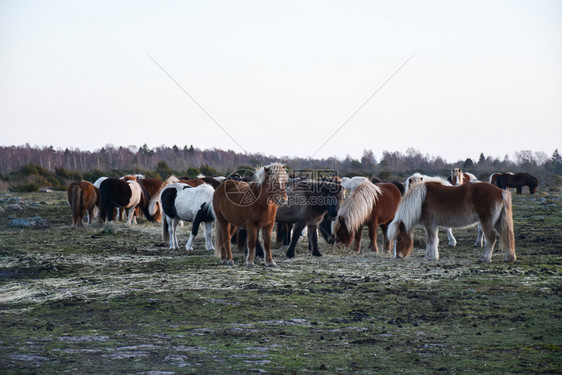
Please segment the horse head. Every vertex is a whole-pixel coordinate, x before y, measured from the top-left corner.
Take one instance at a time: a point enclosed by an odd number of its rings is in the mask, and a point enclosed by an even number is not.
[[[281,206],[287,203],[288,197],[286,191],[286,183],[288,182],[289,178],[286,168],[283,164],[275,163],[263,168],[264,175],[263,179],[268,197],[268,202]]]
[[[338,215],[333,223],[332,233],[336,244],[343,243],[346,247],[350,246],[354,236],[353,232],[349,230],[343,217]]]
[[[410,253],[413,248],[413,233],[408,233],[405,228],[404,224],[401,220],[398,225],[397,232],[396,231],[395,257],[402,258],[406,258]]]

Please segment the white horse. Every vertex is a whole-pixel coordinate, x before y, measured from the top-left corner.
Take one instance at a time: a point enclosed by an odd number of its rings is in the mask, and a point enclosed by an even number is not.
[[[162,222],[163,224],[163,241],[169,241],[169,249],[179,249],[178,243],[176,229],[181,219],[193,223],[191,233],[186,246],[187,251],[193,250],[193,241],[198,232],[199,224],[205,222],[205,228],[206,250],[215,250],[212,241],[212,223],[215,218],[212,202],[214,191],[213,187],[207,184],[203,184],[196,187],[192,187],[184,183],[172,183],[164,188],[160,194],[160,198],[165,218]]]
[[[359,176],[355,176],[353,177],[342,177],[341,180],[341,186],[347,191],[348,191],[350,195],[356,188],[366,181],[370,181],[367,177]]]

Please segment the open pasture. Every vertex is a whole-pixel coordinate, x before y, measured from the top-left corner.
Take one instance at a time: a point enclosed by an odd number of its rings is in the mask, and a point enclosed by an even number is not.
[[[425,261],[425,241],[421,231],[416,229],[414,249],[409,259],[395,259],[387,254],[375,255],[366,250],[369,242],[365,231],[360,255],[319,241],[322,257],[311,257],[303,239],[297,245],[295,258],[285,258],[285,249],[272,246],[278,268],[265,267],[263,260],[257,260],[255,268],[247,268],[242,254],[234,253],[234,267],[224,267],[212,251],[205,250],[203,235],[196,238],[193,253],[184,251],[190,225],[178,228],[179,250],[170,250],[162,240],[162,226],[139,218],[139,224],[86,224],[73,230],[70,209],[63,192],[0,195],[0,368],[2,373],[135,373],[139,374],[210,373],[235,374],[260,373],[282,374],[417,373],[560,373],[562,369],[562,230],[562,195],[558,185],[540,187],[536,194],[512,195],[517,257],[516,263],[505,263],[497,247],[490,264],[476,263],[482,249],[473,247],[477,228],[453,230],[459,245],[448,248],[444,231],[440,230],[440,261]],[[49,221],[48,229],[15,228],[9,225],[12,219],[39,216]],[[22,210],[12,208],[16,202]]]

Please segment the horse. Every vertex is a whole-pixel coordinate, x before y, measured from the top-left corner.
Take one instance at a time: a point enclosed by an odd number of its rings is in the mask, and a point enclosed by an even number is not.
[[[356,188],[366,181],[368,181],[368,177],[359,176],[355,176],[353,177],[342,177],[341,180],[341,186],[347,191],[348,191],[350,195]]]
[[[252,181],[248,183],[231,179],[225,179],[217,188],[213,197],[213,204],[216,220],[216,240],[217,244],[215,253],[220,256],[223,264],[231,266],[234,264],[231,250],[230,239],[238,227],[246,229],[248,234],[248,253],[246,259],[246,264],[249,268],[254,266],[254,249],[257,238],[257,233],[261,228],[265,250],[265,262],[267,266],[276,267],[271,252],[271,233],[274,224],[278,206],[285,204],[287,200],[287,194],[285,188],[288,176],[285,166],[278,163],[273,163],[257,170]]]
[[[337,215],[338,208],[343,196],[341,184],[324,181],[303,180],[293,184],[286,189],[288,199],[287,204],[278,208],[275,219],[278,224],[293,224],[292,233],[292,237],[287,250],[286,255],[289,259],[295,257],[295,248],[297,243],[304,228],[307,227],[308,231],[308,236],[313,256],[321,256],[318,246],[318,234],[317,229],[326,214]]]
[[[420,224],[426,229],[426,260],[439,260],[438,243],[438,226],[455,227],[466,227],[480,222],[486,241],[484,252],[478,261],[485,262],[491,262],[492,253],[496,242],[496,230],[499,234],[500,244],[506,253],[505,261],[516,261],[512,213],[511,196],[509,192],[503,191],[497,187],[485,182],[465,184],[457,186],[447,186],[437,182],[427,182],[413,185],[403,198],[394,219],[389,225],[388,236],[391,241],[396,240],[395,251],[395,257],[404,258],[408,256],[413,247],[413,229]]]
[[[537,178],[527,173],[505,173],[497,176],[496,184],[499,188],[508,190],[511,187],[517,188],[516,189],[517,194],[522,194],[522,190],[523,186],[528,186],[530,194],[534,194],[539,183]]]
[[[417,172],[407,178],[405,182],[405,193],[408,192],[411,185],[423,182],[438,182],[444,185],[449,186],[453,185],[447,180],[441,177],[435,176],[429,176],[423,175]],[[456,239],[453,234],[451,228],[444,228],[447,236],[448,241],[448,245],[454,247],[457,243]]]
[[[150,197],[142,185],[135,181],[125,181],[114,178],[108,178],[100,183],[100,222],[112,221],[114,212],[116,207],[120,207],[127,210],[127,223],[132,224],[134,217],[135,206],[139,205],[148,221],[153,222],[154,220],[148,209]]]
[[[198,232],[199,226],[201,222],[205,222],[205,228],[206,250],[214,250],[212,242],[212,223],[215,219],[212,203],[212,199],[214,192],[212,185],[204,184],[193,187],[184,183],[172,183],[164,188],[161,193],[161,202],[165,218],[163,219],[162,233],[164,241],[169,241],[169,249],[178,249],[178,243],[176,231],[178,225],[181,220],[193,222],[191,233],[186,246],[187,251],[193,250],[193,241]]]
[[[336,243],[344,243],[348,248],[355,237],[354,250],[360,252],[360,247],[363,225],[367,225],[371,242],[370,246],[373,252],[378,252],[377,239],[377,227],[380,226],[383,232],[384,244],[384,249],[389,253],[391,249],[391,245],[387,237],[387,229],[388,223],[392,221],[401,199],[401,195],[399,190],[393,183],[384,183],[374,184],[367,180],[356,188],[346,200],[342,204],[339,210],[333,225],[333,231]]]
[[[159,179],[155,178],[138,178],[137,181],[143,187],[150,197],[152,202],[152,197],[156,196],[160,193],[164,186],[164,182]],[[149,202],[149,212],[153,218],[155,223],[160,223],[162,216],[162,212],[159,205],[152,206],[152,210]]]
[[[500,173],[494,173],[490,175],[488,182],[492,184],[497,186],[497,178],[502,174]],[[508,172],[506,172],[512,174],[514,173]]]
[[[94,216],[94,210],[97,205],[99,208],[99,190],[90,182],[84,180],[77,182],[72,182],[67,189],[67,196],[72,212],[72,217],[73,227],[83,227],[83,221],[86,211],[88,214],[88,223],[91,224]]]
[[[460,185],[465,183],[477,181],[477,177],[472,174],[467,172],[463,172],[460,168],[455,168],[451,171],[451,175],[448,178],[448,182],[449,182],[454,186]]]

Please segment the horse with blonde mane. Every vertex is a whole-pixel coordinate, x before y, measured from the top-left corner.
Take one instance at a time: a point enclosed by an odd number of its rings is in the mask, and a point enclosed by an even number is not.
[[[265,250],[265,262],[267,266],[276,267],[271,252],[271,234],[275,221],[278,206],[285,204],[287,200],[285,186],[289,178],[285,166],[278,163],[274,163],[256,170],[251,182],[238,181],[231,179],[226,179],[217,187],[213,196],[213,204],[216,220],[216,254],[220,256],[223,264],[231,266],[234,264],[231,249],[231,237],[239,227],[247,230],[248,253],[245,264],[249,267],[254,267],[254,249],[256,245],[257,233],[261,228]]]
[[[511,196],[509,192],[503,191],[497,187],[485,182],[464,184],[457,186],[447,186],[437,182],[426,182],[413,185],[403,198],[395,217],[389,226],[388,235],[391,241],[396,240],[395,251],[395,257],[405,258],[409,255],[413,247],[413,229],[421,223],[426,232],[426,259],[433,260],[439,260],[438,243],[438,226],[455,227],[466,227],[479,222],[486,238],[486,244],[482,255],[478,260],[484,262],[490,262],[496,239],[496,230],[499,234],[500,244],[506,254],[505,261],[516,261],[512,213]]]
[[[390,252],[391,245],[387,237],[387,229],[388,223],[392,221],[401,199],[401,194],[399,189],[392,183],[384,183],[374,184],[367,180],[360,185],[358,185],[348,198],[342,203],[337,216],[333,224],[333,232],[336,243],[343,243],[349,248],[354,237],[354,250],[358,253],[360,250],[361,238],[363,225],[367,225],[371,242],[371,250],[378,253],[377,238],[377,227],[380,226],[383,233],[384,241],[384,249],[388,252]]]

